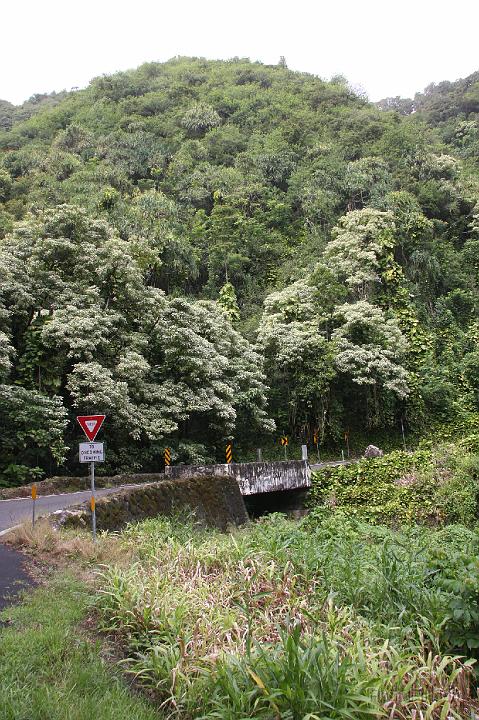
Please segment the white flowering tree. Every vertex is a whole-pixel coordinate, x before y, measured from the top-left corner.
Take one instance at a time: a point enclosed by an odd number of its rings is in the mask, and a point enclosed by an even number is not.
[[[395,227],[392,213],[366,208],[347,213],[333,230],[331,239],[328,243],[325,250],[325,261],[337,277],[345,282],[352,296],[357,299],[370,299],[381,279],[381,259],[394,247],[394,233]]]
[[[334,363],[334,347],[328,340],[322,320],[321,310],[317,304],[317,287],[311,282],[300,280],[279,292],[273,293],[266,298],[258,335],[258,345],[264,355],[268,379],[272,388],[271,393],[272,405],[284,431],[289,427],[305,435],[311,434],[311,429],[318,427],[323,431],[329,404],[331,382],[335,374]]]
[[[185,113],[181,120],[181,124],[191,137],[195,137],[200,136],[215,127],[221,125],[221,118],[214,108],[207,104],[203,103],[195,103]]]
[[[319,263],[311,275],[266,298],[258,336],[258,343],[265,357],[267,374],[272,387],[271,396],[272,406],[280,422],[305,438],[312,435],[312,427],[324,434],[327,426],[339,425],[346,409],[356,405],[364,409],[364,421],[366,425],[379,423],[380,398],[387,392],[393,399],[400,400],[408,395],[408,374],[403,365],[407,344],[395,319],[388,317],[382,309],[364,300],[344,303],[344,288],[337,284],[332,272]]]
[[[271,431],[274,427],[266,412],[266,389],[261,359],[251,346],[232,326],[222,309],[214,302],[200,301],[193,303],[181,298],[168,301],[160,321],[150,335],[150,360],[155,381],[166,384],[177,405],[176,416],[182,423],[182,435],[195,441],[206,442],[208,433],[213,433],[218,442],[236,433],[246,436]]]
[[[71,421],[76,413],[107,413],[110,466],[139,468],[156,463],[166,442],[192,441],[213,447],[241,431],[255,433],[273,428],[266,414],[266,390],[259,356],[236,330],[217,303],[167,298],[162,291],[148,285],[148,268],[138,255],[140,239],[124,240],[105,222],[91,219],[81,208],[61,205],[19,224],[0,246],[1,301],[0,312],[0,372],[8,388],[26,402],[27,394],[46,408],[51,402],[51,412],[69,410]],[[73,422],[66,441],[75,439]]]
[[[337,369],[351,379],[353,383],[362,386],[370,386],[374,389],[385,388],[402,399],[408,395],[407,372],[401,364],[407,348],[407,343],[399,328],[396,319],[386,319],[384,312],[366,301],[359,301],[338,306],[334,314],[340,324],[333,333],[332,338],[336,345],[337,351],[335,361]]]

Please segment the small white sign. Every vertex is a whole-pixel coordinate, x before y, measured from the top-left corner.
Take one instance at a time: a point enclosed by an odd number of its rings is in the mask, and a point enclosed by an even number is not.
[[[104,462],[104,448],[103,443],[90,443],[79,443],[79,459],[80,463],[95,462]]]

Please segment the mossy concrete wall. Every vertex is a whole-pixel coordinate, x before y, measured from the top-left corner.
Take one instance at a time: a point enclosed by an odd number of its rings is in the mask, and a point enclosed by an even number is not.
[[[97,526],[99,530],[118,530],[129,522],[185,511],[192,512],[200,522],[223,531],[230,525],[240,525],[248,521],[248,517],[242,496],[237,483],[232,477],[206,476],[151,483],[137,487],[125,489],[97,500],[96,504]],[[88,526],[90,522],[90,511],[85,504],[82,509],[73,513],[66,513],[62,524],[77,526]]]
[[[279,461],[277,462],[259,462],[223,464],[203,466],[188,466],[184,465],[172,466],[165,469],[166,477],[176,479],[195,475],[232,477],[236,480],[243,496],[288,490],[305,489],[311,487],[311,472],[307,461]]]

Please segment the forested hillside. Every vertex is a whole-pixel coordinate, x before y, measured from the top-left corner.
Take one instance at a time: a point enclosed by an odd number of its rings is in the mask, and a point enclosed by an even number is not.
[[[306,443],[316,431],[322,444],[333,446],[345,432],[401,432],[425,433],[434,423],[460,424],[479,409],[479,73],[461,81],[431,86],[413,100],[390,98],[375,105],[354,93],[342,76],[326,82],[313,76],[238,59],[227,62],[177,58],[164,64],[148,63],[133,71],[95,78],[86,90],[36,97],[18,109],[0,100],[0,412],[3,483],[23,482],[40,473],[74,465],[76,433],[72,420],[79,411],[107,413],[108,469],[159,468],[163,447],[171,446],[175,461],[222,459],[226,438],[243,450],[286,434]]]

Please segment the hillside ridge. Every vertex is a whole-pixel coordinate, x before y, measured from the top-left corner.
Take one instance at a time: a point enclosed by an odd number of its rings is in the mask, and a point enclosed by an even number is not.
[[[145,63],[135,70],[97,77],[83,90],[35,97],[20,109],[0,102],[0,370],[0,405],[5,418],[3,483],[13,484],[74,467],[75,436],[71,421],[80,410],[108,415],[109,460],[104,472],[158,470],[164,447],[172,447],[174,462],[207,462],[223,458],[225,441],[233,439],[237,457],[249,458],[258,442],[271,447],[283,433],[299,444],[315,440],[336,454],[349,434],[357,439],[378,433],[420,435],[445,422],[458,428],[478,411],[479,143],[479,75],[430,86],[412,100],[394,98],[371,104],[338,75],[329,82],[309,74],[241,59],[218,61],[178,57],[164,63]]]

